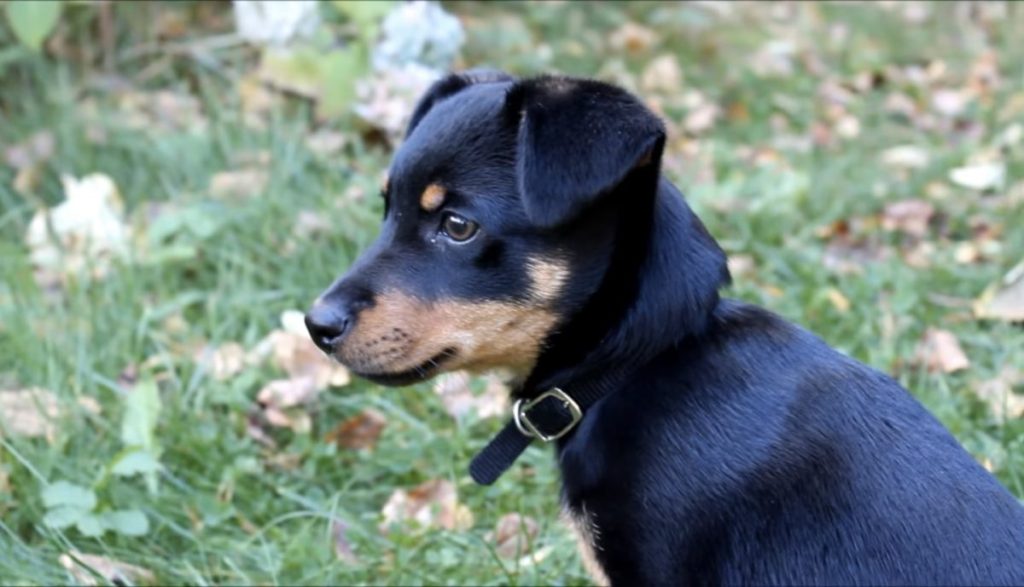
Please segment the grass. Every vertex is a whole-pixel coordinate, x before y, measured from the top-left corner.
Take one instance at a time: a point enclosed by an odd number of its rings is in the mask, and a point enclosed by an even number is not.
[[[181,350],[194,341],[255,343],[276,326],[281,310],[304,307],[373,238],[380,208],[374,194],[390,153],[344,125],[336,128],[351,138],[342,156],[319,158],[303,144],[310,130],[308,108],[293,104],[275,111],[261,131],[242,124],[237,93],[225,77],[185,58],[143,84],[146,89],[175,88],[200,96],[207,125],[198,131],[131,128],[115,96],[66,63],[38,57],[7,67],[0,80],[0,144],[13,144],[44,128],[58,139],[33,200],[13,190],[14,170],[0,166],[0,388],[39,387],[52,390],[68,409],[52,442],[0,435],[0,538],[0,583],[56,584],[70,580],[57,558],[69,550],[100,554],[151,569],[162,583],[388,584],[577,584],[587,582],[568,533],[558,522],[558,476],[548,450],[536,446],[492,488],[474,487],[465,469],[502,421],[451,420],[427,384],[393,391],[359,381],[317,399],[311,434],[278,433],[275,455],[259,447],[245,431],[255,392],[275,374],[265,366],[223,383],[208,377]],[[930,5],[931,18],[909,26],[895,9],[849,5],[743,6],[721,16],[709,9],[683,5],[539,4],[454,4],[467,26],[465,65],[491,65],[521,74],[554,70],[641,85],[641,71],[660,54],[675,55],[683,70],[680,88],[658,92],[674,133],[665,167],[727,251],[753,267],[738,274],[728,295],[761,304],[807,327],[841,350],[898,378],[1018,495],[1024,495],[1024,450],[1020,420],[999,421],[974,391],[1006,367],[1024,368],[1024,330],[1011,324],[973,319],[963,305],[1022,258],[1024,205],[1005,196],[1024,179],[1022,146],[1006,151],[1008,190],[982,196],[948,182],[948,171],[989,147],[1022,112],[1011,105],[1024,99],[1024,55],[1015,47],[1024,12],[1010,4],[1007,16],[971,21],[953,5]],[[200,207],[217,229],[200,240],[195,258],[152,266],[124,263],[103,280],[73,283],[59,292],[43,291],[34,280],[22,236],[36,207],[60,201],[59,173],[82,175],[98,170],[115,178],[131,215],[143,215],[148,201]],[[146,536],[89,538],[43,525],[42,487],[61,479],[92,487],[122,447],[118,434],[126,396],[117,379],[132,366],[160,381],[160,489],[151,495],[139,479],[118,479],[100,487],[104,505],[143,510],[152,524]],[[989,97],[970,103],[956,124],[923,129],[883,109],[890,92],[905,92],[927,104],[929,93],[897,80],[852,95],[845,111],[861,125],[856,137],[838,138],[820,87],[826,79],[852,83],[860,73],[942,60],[950,87],[963,87],[970,67],[985,50],[995,53],[1002,81]],[[471,529],[379,533],[380,509],[393,491],[437,478],[450,480],[475,518]],[[917,240],[872,224],[888,203],[909,198],[926,198],[938,211],[921,241],[931,248],[923,267],[905,261]],[[530,548],[551,553],[538,564],[524,566],[497,556],[488,535],[501,515],[518,511],[541,524]],[[213,173],[238,167],[239,153],[269,152],[270,182],[261,192],[228,201],[211,197],[207,186]],[[863,219],[865,248],[890,253],[853,274],[825,268],[835,237],[820,237],[822,229],[849,219]],[[958,337],[972,365],[954,374],[931,373],[912,362],[919,339],[928,327],[946,328]],[[321,440],[325,432],[368,406],[385,413],[389,423],[373,451],[343,450]],[[683,140],[681,126],[690,108],[678,98],[695,89],[724,108],[710,132]],[[753,51],[782,36],[797,47],[789,74],[758,75]],[[955,252],[981,222],[1001,227],[1000,248],[977,262],[958,263]],[[878,162],[881,150],[910,142],[930,153],[928,166],[900,174]],[[628,19],[650,28],[660,37],[624,51],[613,34]],[[329,220],[330,232],[296,239],[295,219],[305,210]],[[344,521],[358,561],[340,560],[334,553],[332,522]],[[79,397],[96,397],[103,409],[99,417],[74,407]],[[772,148],[776,164],[752,163],[750,151]],[[822,124],[835,140],[812,143]],[[139,368],[161,352],[167,361]]]

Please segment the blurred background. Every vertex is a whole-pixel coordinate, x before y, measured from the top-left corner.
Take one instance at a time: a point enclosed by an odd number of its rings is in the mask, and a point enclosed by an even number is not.
[[[559,71],[616,82],[637,93],[664,118],[671,133],[663,167],[728,252],[735,283],[726,294],[763,305],[819,333],[830,345],[900,379],[1011,491],[1024,496],[1024,329],[1024,48],[1024,5],[1010,2],[661,3],[647,2],[29,2],[6,0],[0,14],[0,583],[208,583],[579,584],[588,581],[559,515],[557,474],[549,448],[534,446],[495,486],[477,487],[467,477],[468,461],[505,421],[507,392],[498,380],[457,375],[406,389],[383,389],[358,380],[321,357],[306,339],[300,313],[375,235],[383,206],[376,193],[417,95],[446,70],[489,65],[520,75]]]

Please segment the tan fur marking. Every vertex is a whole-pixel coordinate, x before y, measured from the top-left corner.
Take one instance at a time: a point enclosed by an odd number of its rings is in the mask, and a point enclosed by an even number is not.
[[[595,553],[600,549],[597,543],[600,533],[593,516],[588,513],[584,507],[577,515],[566,508],[563,512],[563,516],[576,537],[577,544],[584,567],[596,585],[607,586],[611,584],[609,579]]]
[[[336,351],[337,359],[359,372],[372,374],[401,372],[420,366],[448,348],[456,349],[456,356],[445,363],[444,370],[466,369],[480,371],[504,367],[518,374],[526,374],[536,361],[542,343],[557,321],[557,316],[549,310],[520,303],[489,301],[478,302],[447,300],[430,303],[399,292],[386,292],[377,296],[374,306],[362,311],[358,316],[353,330]]]
[[[445,189],[437,184],[429,184],[420,197],[420,206],[424,211],[431,212],[435,211],[443,204],[446,194]]]
[[[567,263],[563,260],[556,259],[530,258],[526,265],[530,277],[532,294],[537,301],[550,302],[557,299],[570,276]]]

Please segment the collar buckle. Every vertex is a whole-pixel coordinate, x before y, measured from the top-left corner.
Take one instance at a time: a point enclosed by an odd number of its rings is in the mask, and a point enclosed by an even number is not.
[[[555,387],[526,402],[523,398],[517,399],[513,406],[513,416],[514,422],[520,433],[529,438],[536,438],[544,442],[548,442],[558,439],[570,432],[582,418],[582,410],[577,402],[560,388]],[[545,434],[528,416],[529,411],[537,407],[550,398],[560,401],[570,417],[570,421],[558,431],[550,434]]]

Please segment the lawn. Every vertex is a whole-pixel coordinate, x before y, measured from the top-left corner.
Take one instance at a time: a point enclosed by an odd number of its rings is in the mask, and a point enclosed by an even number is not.
[[[467,475],[468,461],[504,423],[496,382],[477,378],[391,390],[353,379],[304,353],[291,310],[304,310],[374,236],[383,205],[376,194],[393,149],[380,133],[348,115],[320,116],[316,104],[254,83],[255,54],[243,44],[217,41],[230,23],[230,6],[165,3],[114,9],[113,63],[107,63],[91,6],[68,6],[44,54],[22,51],[0,23],[0,367],[0,583],[51,584],[94,579],[75,558],[110,578],[103,564],[128,563],[120,572],[140,582],[207,584],[581,584],[587,581],[570,535],[559,519],[557,472],[549,449],[536,445],[493,487],[476,487]],[[723,4],[445,3],[466,29],[458,67],[492,66],[522,75],[555,71],[616,81],[636,91],[665,117],[671,133],[664,168],[729,254],[734,283],[726,295],[762,305],[808,328],[842,351],[898,378],[1015,494],[1024,497],[1024,423],[1024,328],[1005,319],[976,317],[973,302],[1024,258],[1024,6],[1012,3]],[[90,186],[61,181],[92,174],[111,178],[124,209],[109,208],[126,231],[119,250],[83,255],[81,243],[66,243],[53,262],[26,240],[35,216]],[[167,26],[165,46],[148,40],[154,26]]]

